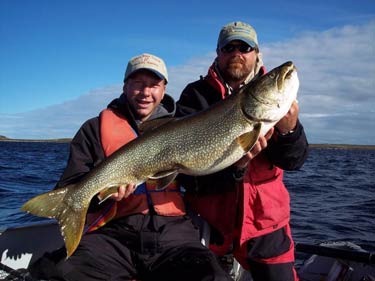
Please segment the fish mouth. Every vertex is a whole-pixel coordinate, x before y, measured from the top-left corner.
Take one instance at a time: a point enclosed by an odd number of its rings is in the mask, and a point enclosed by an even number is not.
[[[279,91],[282,91],[285,81],[291,79],[293,73],[295,72],[296,68],[294,64],[290,61],[287,62],[280,67],[285,67],[280,74],[279,78],[278,76],[277,79],[277,87]]]
[[[278,72],[270,73],[270,77],[275,80],[275,86],[279,92],[282,92],[288,80],[292,79],[292,75],[295,73],[296,69],[295,65],[290,60],[277,68],[281,70]],[[262,95],[252,94],[253,98],[258,101],[265,104],[273,104],[272,100],[269,100],[269,98],[265,99]]]
[[[285,87],[289,87],[289,80],[293,80],[293,77],[296,71],[296,68],[292,61],[288,61],[282,65],[265,75],[269,77],[265,77],[263,81],[259,81],[260,89],[253,91],[249,90],[249,94],[254,102],[259,104],[265,107],[276,106],[279,108],[282,106],[284,93],[282,93]],[[266,118],[263,118],[256,112],[250,109],[249,110],[245,107],[241,109],[243,114],[249,122],[265,122],[270,123],[276,121],[268,116],[263,116]],[[262,79],[264,76],[257,78],[258,79]],[[251,88],[250,84],[248,88]],[[274,94],[271,92],[275,92]]]

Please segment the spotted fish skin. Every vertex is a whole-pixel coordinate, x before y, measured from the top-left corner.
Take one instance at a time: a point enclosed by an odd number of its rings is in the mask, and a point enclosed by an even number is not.
[[[226,168],[237,161],[253,147],[259,136],[263,135],[281,119],[288,111],[292,103],[296,99],[299,83],[296,69],[292,62],[287,62],[245,86],[237,93],[201,112],[184,118],[174,120],[146,133],[125,145],[88,173],[86,177],[78,183],[71,185],[36,196],[24,204],[21,209],[37,216],[55,218],[59,223],[61,232],[65,242],[68,257],[73,254],[79,243],[82,236],[87,212],[91,199],[99,193],[107,197],[114,193],[120,185],[133,184],[138,185],[150,179],[155,180],[158,188],[164,188],[180,173],[197,176],[210,174]]]

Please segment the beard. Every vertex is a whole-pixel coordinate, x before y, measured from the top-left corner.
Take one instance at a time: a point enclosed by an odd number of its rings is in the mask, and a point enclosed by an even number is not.
[[[236,82],[245,80],[250,73],[251,71],[251,67],[247,65],[245,61],[238,57],[235,57],[229,61],[224,70],[223,73],[225,80],[232,81],[236,81]]]

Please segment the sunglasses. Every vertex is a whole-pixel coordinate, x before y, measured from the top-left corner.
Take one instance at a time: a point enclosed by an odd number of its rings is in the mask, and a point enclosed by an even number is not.
[[[221,48],[221,51],[224,53],[229,53],[227,54],[234,52],[236,49],[242,53],[248,53],[253,51],[254,49],[254,48],[246,44],[242,44],[236,45],[232,44],[228,44]]]

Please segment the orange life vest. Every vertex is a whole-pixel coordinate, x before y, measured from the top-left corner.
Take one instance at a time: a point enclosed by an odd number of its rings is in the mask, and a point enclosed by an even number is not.
[[[180,216],[185,214],[185,208],[181,192],[180,187],[176,181],[172,182],[167,188],[161,191],[156,190],[154,181],[150,180],[145,183],[137,187],[134,193],[128,197],[118,202],[113,202],[97,214],[88,216],[88,231],[92,231],[102,226],[110,220],[116,218],[138,213],[147,214],[152,207],[158,215],[169,216]],[[127,119],[110,109],[104,109],[100,115],[100,130],[102,146],[106,157],[110,156],[114,152],[124,145],[137,137],[137,134],[127,120]]]

